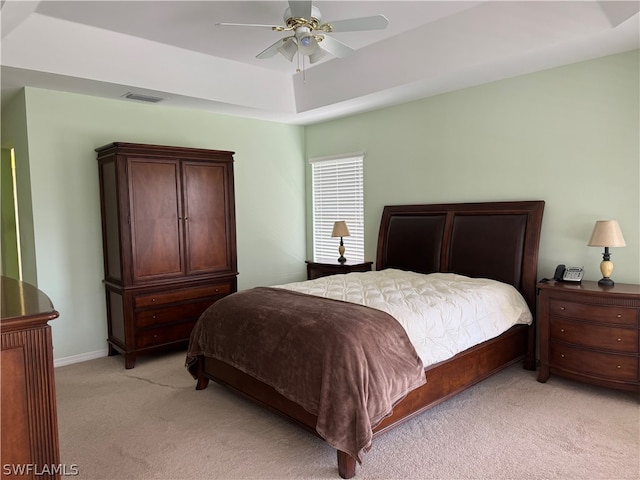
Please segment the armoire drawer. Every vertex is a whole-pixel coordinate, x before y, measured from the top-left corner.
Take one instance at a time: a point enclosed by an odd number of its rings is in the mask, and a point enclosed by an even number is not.
[[[565,300],[555,299],[549,300],[549,314],[553,316],[558,316],[574,318],[604,323],[633,326],[637,327],[638,317],[638,309],[622,307],[614,305],[593,305],[586,303],[579,303]]]
[[[232,286],[230,282],[224,282],[202,287],[188,289],[169,291],[164,290],[160,292],[150,294],[136,295],[134,298],[134,307],[136,309],[161,305],[180,302],[184,302],[205,297],[210,297],[229,294],[232,290]]]
[[[612,354],[583,349],[552,341],[550,347],[550,364],[551,368],[557,368],[583,374],[625,381],[638,381],[638,356],[634,355]]]
[[[195,321],[191,321],[169,326],[164,326],[160,328],[155,328],[140,330],[136,333],[136,339],[135,343],[137,348],[142,348],[167,344],[188,339],[195,323]]]
[[[590,347],[602,350],[608,350],[616,352],[638,353],[638,329],[606,326],[592,324],[556,317],[551,317],[551,339],[568,343]]]
[[[208,307],[214,303],[215,299],[209,299],[197,302],[193,302],[168,306],[140,311],[135,313],[135,325],[139,328],[172,323],[190,320],[196,320]]]

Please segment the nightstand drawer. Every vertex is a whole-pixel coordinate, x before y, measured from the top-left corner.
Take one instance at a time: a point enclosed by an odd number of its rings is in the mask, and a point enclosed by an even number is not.
[[[135,323],[137,327],[145,327],[183,321],[193,319],[197,319],[210,305],[214,303],[214,299],[209,299],[202,301],[183,304],[177,304],[169,307],[157,308],[136,312],[135,317]]]
[[[638,329],[603,326],[573,321],[556,317],[551,317],[551,339],[564,342],[595,348],[601,350],[610,350],[615,352],[638,353]]]
[[[188,339],[195,323],[195,321],[191,321],[171,326],[164,326],[161,328],[156,328],[141,330],[136,333],[136,339],[135,343],[137,348],[142,348],[166,344]]]
[[[555,299],[551,299],[549,303],[549,314],[552,315],[594,321],[604,323],[633,326],[637,326],[637,320],[638,312],[637,308],[629,308],[612,305],[611,306],[599,305],[592,305],[588,303],[579,303],[563,300]]]
[[[611,379],[627,381],[638,381],[638,359],[637,355],[623,355],[602,353],[578,348],[555,342],[551,342],[550,349],[550,367],[575,372],[581,374],[592,375]]]

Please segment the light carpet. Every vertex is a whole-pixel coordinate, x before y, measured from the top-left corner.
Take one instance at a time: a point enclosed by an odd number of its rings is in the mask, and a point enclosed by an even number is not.
[[[206,390],[195,391],[195,382],[184,367],[184,351],[139,358],[134,369],[124,370],[122,356],[107,357],[55,369],[57,391],[61,461],[67,465],[78,465],[78,479],[338,479],[335,450],[316,437],[276,415],[211,382]],[[544,385],[536,381],[536,374],[516,364],[378,438],[357,468],[356,479],[597,479],[616,480],[640,478],[640,407],[638,394],[590,386],[553,376]]]

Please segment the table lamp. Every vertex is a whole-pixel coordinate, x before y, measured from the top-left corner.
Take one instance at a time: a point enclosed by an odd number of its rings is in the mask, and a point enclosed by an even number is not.
[[[344,256],[345,249],[343,241],[343,237],[350,236],[350,233],[347,226],[345,221],[335,221],[331,237],[340,237],[340,241],[339,250],[340,257],[338,258],[338,262],[342,263],[346,262],[346,258]]]
[[[595,226],[587,246],[597,246],[604,247],[603,259],[600,264],[600,268],[603,278],[597,282],[599,286],[614,286],[614,283],[610,276],[613,270],[613,264],[610,260],[610,256],[609,247],[622,247],[626,246],[619,224],[616,220],[602,220],[596,222]]]

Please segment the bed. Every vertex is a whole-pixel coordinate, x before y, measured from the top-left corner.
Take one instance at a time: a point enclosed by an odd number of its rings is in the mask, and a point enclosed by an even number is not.
[[[338,299],[319,296],[313,292],[316,280],[305,282],[295,288],[287,286],[261,287],[237,293],[215,304],[203,314],[193,331],[186,361],[187,367],[197,381],[196,390],[205,389],[210,380],[226,386],[280,414],[325,440],[337,450],[338,473],[343,478],[353,478],[362,453],[369,450],[372,439],[512,364],[521,360],[525,369],[535,370],[535,317],[538,250],[544,205],[540,200],[532,201],[387,206],[383,209],[377,245],[376,268],[380,276],[406,275],[420,277],[485,279],[516,291],[530,314],[528,323],[514,325],[505,331],[436,363],[423,362],[400,323],[388,312]],[[351,273],[331,281],[354,281],[367,274]],[[294,353],[296,344],[301,344],[304,354]],[[373,335],[385,335],[384,343]]]

